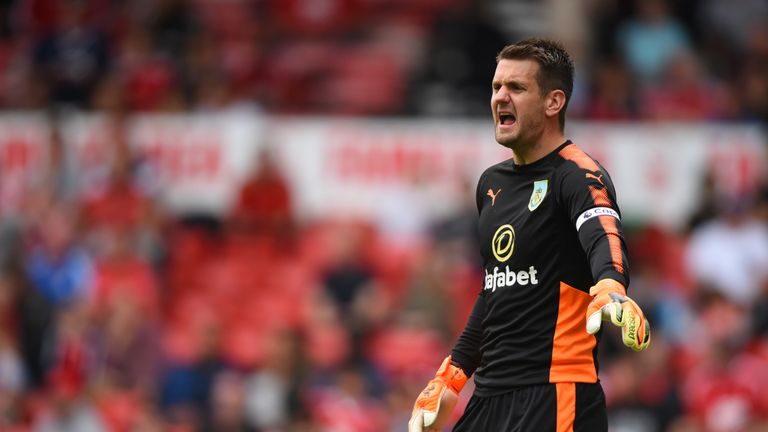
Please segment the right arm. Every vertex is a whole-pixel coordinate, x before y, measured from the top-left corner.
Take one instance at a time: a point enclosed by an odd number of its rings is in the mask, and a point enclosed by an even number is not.
[[[482,339],[482,324],[487,312],[486,300],[484,296],[484,292],[481,288],[471,313],[463,331],[453,348],[451,353],[452,363],[461,368],[468,377],[472,375],[479,365],[481,360],[481,354],[480,350]],[[484,200],[486,200],[486,171],[480,177],[476,188],[475,195],[478,217],[482,212]]]
[[[415,402],[409,424],[409,432],[429,432],[441,430],[442,426],[447,422],[451,412],[458,400],[458,395],[471,374],[476,370],[481,360],[480,348],[482,340],[482,323],[486,315],[486,303],[482,290],[478,296],[467,323],[451,353],[444,361],[436,373],[435,378],[430,381]],[[485,174],[483,174],[478,183],[476,191],[476,197],[478,212],[482,210]]]
[[[453,364],[461,368],[468,377],[471,376],[479,365],[481,360],[481,355],[480,348],[482,340],[482,322],[486,315],[486,302],[484,296],[478,295],[477,299],[464,329],[452,351],[451,356]]]

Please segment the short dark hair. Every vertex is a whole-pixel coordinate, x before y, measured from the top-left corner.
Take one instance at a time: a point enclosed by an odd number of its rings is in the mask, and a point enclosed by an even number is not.
[[[553,40],[541,38],[530,38],[504,47],[498,54],[496,59],[497,63],[503,60],[532,60],[538,63],[540,68],[536,78],[543,95],[558,88],[565,93],[566,99],[565,104],[559,115],[559,120],[561,131],[564,127],[565,121],[565,113],[572,94],[574,77],[574,64],[569,54],[559,42]]]

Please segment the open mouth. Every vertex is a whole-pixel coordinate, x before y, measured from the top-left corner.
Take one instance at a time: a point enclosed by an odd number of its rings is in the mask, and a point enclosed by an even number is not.
[[[511,125],[515,123],[516,119],[516,117],[510,113],[506,112],[500,112],[499,115],[499,124],[502,125]]]

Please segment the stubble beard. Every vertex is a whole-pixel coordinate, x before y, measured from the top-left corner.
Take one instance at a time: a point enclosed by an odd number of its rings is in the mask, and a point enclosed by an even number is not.
[[[520,135],[519,131],[513,134],[503,134],[496,129],[496,139],[497,143],[503,146],[513,150],[517,147],[517,144],[520,140]]]
[[[505,134],[496,129],[496,136],[495,136],[497,143],[514,151],[518,151],[524,148],[530,139],[530,134],[525,134],[521,124],[517,124],[515,130]]]
[[[504,137],[500,139],[497,136],[497,143],[502,146],[517,153],[525,146],[519,135],[514,136],[510,136]]]
[[[511,133],[502,135],[498,129],[496,129],[496,141],[501,145],[512,150],[515,153],[527,152],[527,149],[536,146],[543,132],[543,122],[534,121],[534,122],[527,124],[524,129],[521,124],[517,124],[517,130]]]

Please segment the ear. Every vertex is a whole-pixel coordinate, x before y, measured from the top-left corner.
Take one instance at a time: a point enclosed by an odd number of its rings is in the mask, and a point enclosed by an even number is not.
[[[556,89],[548,93],[545,99],[545,113],[547,117],[556,117],[559,115],[560,111],[564,109],[566,101],[566,95],[562,90]]]

